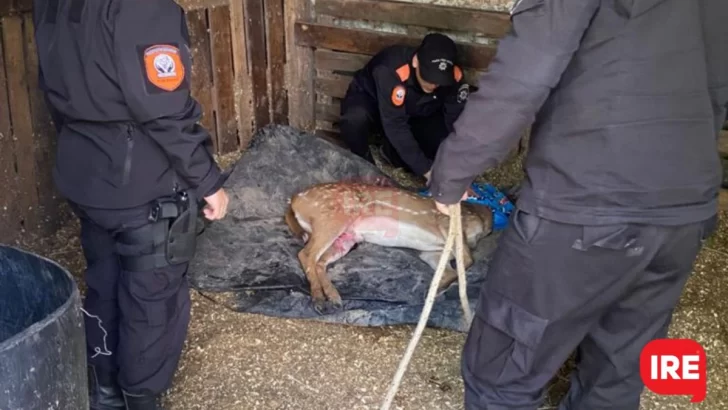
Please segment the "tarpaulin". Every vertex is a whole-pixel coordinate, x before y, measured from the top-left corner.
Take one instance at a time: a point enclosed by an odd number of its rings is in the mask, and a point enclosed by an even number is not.
[[[386,177],[376,166],[329,142],[287,126],[271,125],[259,130],[230,175],[225,186],[230,198],[228,215],[222,220],[211,223],[199,237],[196,256],[190,266],[189,278],[192,286],[200,291],[235,292],[236,310],[285,318],[305,318],[364,326],[379,326],[417,323],[434,273],[433,269],[420,259],[417,251],[400,248],[388,248],[366,243],[360,244],[347,255],[328,267],[328,274],[343,299],[343,308],[337,309],[330,306],[322,313],[315,312],[309,294],[309,286],[296,255],[304,244],[292,235],[283,219],[290,196],[316,183]],[[464,331],[457,283],[453,283],[435,302],[428,326]],[[473,253],[475,264],[467,270],[469,303],[474,308],[498,234],[494,233],[480,241]]]

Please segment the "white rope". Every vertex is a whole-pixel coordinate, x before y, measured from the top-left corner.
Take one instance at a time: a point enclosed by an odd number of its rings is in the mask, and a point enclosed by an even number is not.
[[[428,320],[437,292],[438,287],[453,250],[453,245],[455,245],[459,293],[461,303],[467,328],[469,328],[472,318],[466,293],[466,280],[464,268],[464,255],[463,232],[461,218],[461,210],[460,203],[449,206],[450,223],[448,237],[438,265],[432,280],[420,318],[412,338],[400,363],[394,378],[391,383],[385,399],[380,409],[389,410],[419,340]]]

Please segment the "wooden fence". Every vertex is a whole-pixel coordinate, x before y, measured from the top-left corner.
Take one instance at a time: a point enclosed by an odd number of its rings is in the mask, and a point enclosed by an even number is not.
[[[284,0],[177,0],[186,11],[194,62],[191,94],[202,104],[203,114],[201,122],[211,133],[216,152],[221,154],[245,148],[256,129],[272,122],[288,124],[288,106],[285,82],[286,53],[284,27]],[[52,183],[52,171],[55,155],[55,132],[37,83],[38,70],[32,23],[32,0],[0,0],[0,112],[0,185],[3,191],[0,197],[0,242],[11,242],[24,232],[46,234],[54,232],[65,216],[61,211],[63,203]]]
[[[203,110],[202,124],[211,132],[216,152],[225,153],[246,148],[255,130],[270,123],[288,124],[338,143],[339,104],[353,73],[383,46],[397,43],[416,45],[427,32],[438,31],[451,35],[458,43],[467,80],[477,87],[477,76],[486,69],[495,52],[497,41],[511,27],[508,12],[427,4],[416,0],[177,0],[187,12],[193,58],[192,95],[201,103]],[[37,65],[31,15],[32,0],[0,0],[0,187],[0,242],[10,242],[25,230],[41,234],[53,232],[63,218],[59,207],[63,202],[55,190],[51,177],[55,154],[55,132],[37,85]],[[505,0],[468,0],[470,5],[505,4]],[[728,155],[728,134],[724,134],[720,146],[721,153]]]

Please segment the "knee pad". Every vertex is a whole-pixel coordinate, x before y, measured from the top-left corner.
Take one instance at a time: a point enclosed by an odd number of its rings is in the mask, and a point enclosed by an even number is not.
[[[197,202],[187,193],[182,193],[172,198],[166,198],[155,201],[150,212],[148,223],[138,228],[121,232],[116,236],[117,248],[122,269],[129,271],[145,271],[189,262],[193,258],[196,249],[197,225]]]

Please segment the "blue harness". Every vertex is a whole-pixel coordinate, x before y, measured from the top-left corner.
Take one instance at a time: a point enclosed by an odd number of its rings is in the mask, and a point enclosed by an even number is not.
[[[507,226],[510,215],[514,208],[512,202],[501,192],[491,184],[483,183],[473,183],[470,188],[476,193],[476,197],[469,197],[464,201],[469,203],[488,206],[491,210],[493,214],[493,230],[498,232]],[[419,191],[420,195],[429,197],[432,195],[427,188]]]

